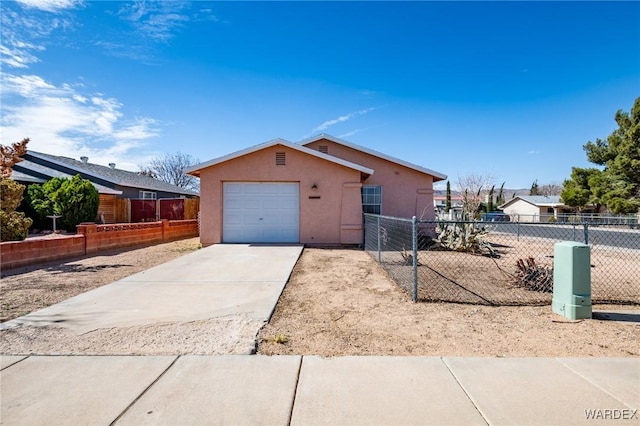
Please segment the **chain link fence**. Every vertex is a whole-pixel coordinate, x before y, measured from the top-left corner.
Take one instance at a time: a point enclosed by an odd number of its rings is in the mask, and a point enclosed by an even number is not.
[[[478,222],[448,221],[430,222],[365,214],[365,250],[380,263],[394,281],[412,296],[414,301],[439,301],[493,305],[539,305],[551,303],[553,284],[553,264],[554,244],[561,241],[576,241],[590,245],[592,289],[592,302],[597,303],[627,303],[640,304],[640,230],[621,224],[565,223]]]

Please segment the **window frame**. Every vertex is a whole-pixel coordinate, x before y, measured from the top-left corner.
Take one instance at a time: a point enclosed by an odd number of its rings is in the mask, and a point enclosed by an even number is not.
[[[146,200],[157,200],[157,192],[152,191],[140,190],[139,191],[139,199]],[[146,195],[151,195],[150,197]]]
[[[361,197],[362,209],[363,213],[366,213],[382,215],[383,209],[383,189],[382,185],[363,185],[361,189]],[[369,190],[374,190],[374,193],[369,193]],[[369,198],[373,196],[373,200]]]

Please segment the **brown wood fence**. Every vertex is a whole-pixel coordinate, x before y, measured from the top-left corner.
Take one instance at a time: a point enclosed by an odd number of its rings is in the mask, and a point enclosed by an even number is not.
[[[191,198],[189,199],[185,199],[184,212],[184,219],[187,220],[198,219],[198,213],[200,209],[200,198]]]
[[[131,200],[129,199],[118,198],[114,195],[100,194],[100,202],[98,211],[103,213],[104,223],[108,224],[119,223],[127,223],[131,222]],[[190,220],[197,219],[200,206],[200,202],[199,198],[184,199],[184,220]]]

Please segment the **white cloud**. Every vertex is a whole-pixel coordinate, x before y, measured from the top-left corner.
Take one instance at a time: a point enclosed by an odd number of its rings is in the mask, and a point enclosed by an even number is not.
[[[39,59],[34,55],[29,52],[25,49],[21,49],[14,46],[10,47],[4,45],[0,45],[0,63],[7,66],[14,68],[26,68],[32,63],[39,62]]]
[[[172,38],[176,29],[182,27],[184,23],[190,20],[188,15],[181,13],[188,3],[177,1],[135,1],[137,2],[127,3],[119,10],[118,14],[125,20],[131,22],[143,38],[158,41],[165,42]]]
[[[147,156],[133,155],[133,150],[146,144],[147,140],[157,135],[158,122],[149,118],[124,119],[123,105],[115,99],[98,94],[82,94],[68,84],[56,86],[35,75],[19,76],[3,74],[1,80],[4,100],[1,108],[0,137],[4,145],[27,137],[31,138],[30,149],[56,155],[64,155],[74,157],[85,155],[89,156],[93,162],[106,165],[110,162],[116,162],[120,168],[127,166],[137,171],[137,164],[142,164],[148,160]]]
[[[78,0],[17,0],[17,2],[24,6],[28,8],[32,8],[55,13],[63,10],[70,9],[77,7],[82,5],[82,1]]]
[[[12,5],[0,7],[0,29],[1,33],[0,56],[0,63],[4,66],[11,68],[26,69],[32,64],[40,61],[37,54],[45,49],[45,45],[51,41],[51,34],[56,30],[72,28],[74,23],[67,13],[62,16],[58,14],[52,15],[37,16],[21,11]],[[36,3],[45,8],[45,2],[33,2],[35,8]]]
[[[1,80],[3,91],[5,94],[9,94],[13,93],[18,94],[23,97],[30,97],[35,96],[45,90],[55,91],[55,87],[45,81],[40,77],[35,75],[28,75],[20,76],[4,74]]]
[[[365,109],[353,112],[339,117],[335,119],[329,120],[324,122],[320,125],[313,129],[313,131],[323,131],[332,126],[339,123],[345,122],[355,117],[360,116],[366,114],[371,111],[377,109],[372,107],[372,108]]]
[[[151,118],[143,117],[128,118],[124,112],[124,105],[117,100],[99,93],[90,93],[80,84],[55,84],[43,77],[29,72],[29,65],[40,61],[37,53],[45,50],[45,46],[55,41],[55,33],[73,28],[74,16],[66,10],[81,5],[80,1],[62,0],[47,1],[23,0],[19,3],[3,4],[0,10],[0,29],[1,33],[0,62],[4,68],[0,76],[0,86],[2,90],[2,101],[0,105],[0,140],[2,144],[9,144],[27,137],[31,138],[29,149],[57,155],[62,155],[78,158],[86,154],[94,163],[107,165],[110,161],[117,163],[119,168],[138,170],[138,164],[145,164],[158,153],[142,153],[135,151],[147,144],[149,139],[157,136],[160,124]],[[55,12],[44,14],[39,11]]]

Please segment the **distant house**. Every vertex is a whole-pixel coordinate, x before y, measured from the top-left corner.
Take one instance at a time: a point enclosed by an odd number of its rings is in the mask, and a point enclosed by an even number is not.
[[[434,207],[437,215],[439,219],[448,220],[456,220],[461,218],[462,214],[462,208],[463,204],[462,200],[462,196],[458,195],[451,195],[451,209],[448,213],[446,210],[446,195],[434,195]]]
[[[78,174],[83,178],[90,180],[101,196],[99,210],[103,215],[105,223],[111,223],[115,221],[114,205],[117,198],[156,200],[164,198],[187,198],[198,197],[199,194],[159,180],[133,172],[119,169],[112,162],[109,167],[88,162],[88,157],[83,157],[79,160],[67,157],[47,154],[29,150],[23,157],[22,161],[13,166],[12,179],[27,185],[34,183],[43,183],[55,177],[69,178]]]
[[[434,219],[433,194],[433,183],[447,178],[443,174],[328,135],[322,134],[296,144],[282,139],[277,139],[193,166],[186,172],[200,178],[201,200],[201,241],[203,245],[219,243],[292,243],[315,244],[363,244],[363,212],[394,216]]]
[[[559,196],[529,196],[520,195],[497,207],[510,217],[512,221],[529,222],[547,222],[553,218],[558,219],[560,215],[572,212],[572,208],[562,203]]]

